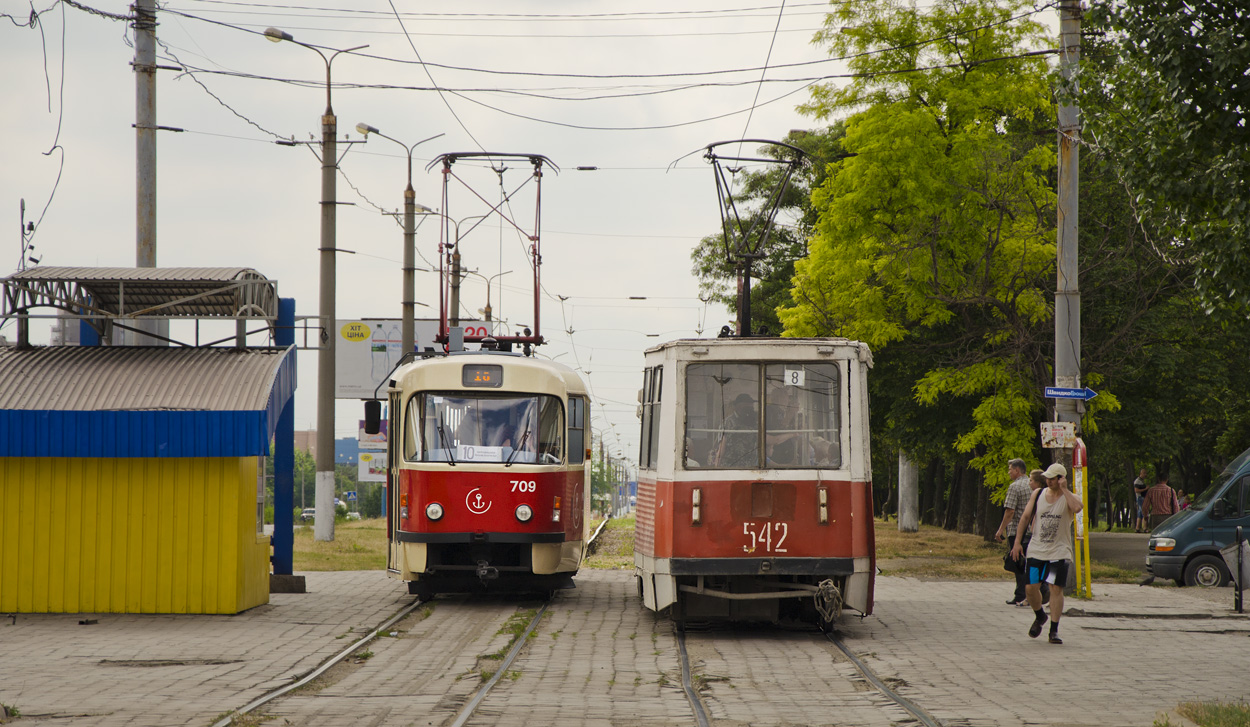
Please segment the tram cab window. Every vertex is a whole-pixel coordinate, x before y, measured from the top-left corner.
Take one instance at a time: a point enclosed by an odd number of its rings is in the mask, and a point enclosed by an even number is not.
[[[835,468],[841,465],[838,395],[838,370],[835,363],[691,363],[686,370],[686,420],[684,461],[686,469],[777,468]]]
[[[405,427],[405,458],[411,461],[442,462],[537,463],[554,464],[562,462],[564,443],[563,414],[559,399],[545,395],[499,395],[426,392],[414,396],[408,408],[408,420]]]
[[[568,398],[568,459],[570,464],[580,464],[584,462],[585,456],[585,420],[586,400],[578,395]]]

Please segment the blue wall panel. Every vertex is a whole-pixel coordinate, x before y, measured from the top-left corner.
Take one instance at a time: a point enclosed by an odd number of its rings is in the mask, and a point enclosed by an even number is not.
[[[0,414],[0,457],[236,457],[268,455],[268,424],[264,411],[110,411],[106,412],[3,410]]]
[[[130,457],[153,458],[188,457],[243,457],[269,454],[269,439],[274,436],[281,411],[293,397],[296,382],[295,375],[296,349],[290,345],[274,375],[266,408],[252,411],[184,410],[0,410],[0,457]]]

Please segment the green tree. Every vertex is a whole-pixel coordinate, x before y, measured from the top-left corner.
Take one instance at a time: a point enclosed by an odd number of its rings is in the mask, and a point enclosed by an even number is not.
[[[1198,4],[1181,0],[1118,0],[1094,4],[1087,17],[1092,37],[1103,37],[1087,52],[1079,78],[1085,140],[1112,163],[1142,219],[1157,232],[1152,242],[1174,263],[1195,265],[1192,281],[1207,307],[1234,306],[1236,312],[1250,302],[1250,259],[1244,244],[1250,233],[1250,130],[1245,122],[1250,103],[1250,44],[1246,6],[1242,0],[1209,0]]]
[[[835,56],[848,56],[856,79],[843,87],[818,86],[805,110],[821,119],[848,112],[843,147],[849,155],[812,195],[818,218],[808,257],[796,264],[791,306],[779,311],[788,336],[843,335],[868,342],[881,363],[904,350],[910,360],[898,367],[912,372],[911,393],[920,405],[969,409],[970,419],[946,428],[956,451],[969,456],[991,485],[1006,486],[1005,459],[1036,451],[1036,426],[1044,407],[1040,392],[1050,373],[1042,354],[1049,340],[1051,309],[1047,293],[1054,285],[1053,109],[1045,60],[1028,52],[1048,44],[1041,25],[1023,16],[1031,5],[1019,0],[998,3],[945,0],[925,12],[897,2],[857,0],[836,6],[819,37]],[[903,395],[908,382],[899,380],[897,395]]]

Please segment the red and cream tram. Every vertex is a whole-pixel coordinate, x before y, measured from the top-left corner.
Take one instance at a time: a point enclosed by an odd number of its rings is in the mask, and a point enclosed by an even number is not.
[[[635,564],[643,603],[654,611],[669,609],[673,619],[769,621],[796,619],[829,625],[845,606],[868,615],[873,609],[875,558],[866,379],[872,356],[866,344],[842,339],[724,338],[677,340],[646,350],[643,390],[640,395],[642,426],[635,540]]]
[[[504,590],[547,591],[569,586],[583,556],[589,510],[589,467],[587,455],[589,400],[585,383],[578,373],[561,364],[508,352],[468,351],[427,357],[399,367],[392,376],[388,396],[388,573],[409,583],[409,591],[427,598],[437,593]]]

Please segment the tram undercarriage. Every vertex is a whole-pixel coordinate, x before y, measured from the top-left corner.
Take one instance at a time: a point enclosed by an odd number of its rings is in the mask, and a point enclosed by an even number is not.
[[[403,542],[394,545],[397,568],[390,570],[390,576],[408,581],[409,592],[427,598],[440,593],[493,593],[546,592],[574,587],[572,579],[578,567],[582,550],[582,542],[529,543],[476,541],[467,543],[425,543]]]

